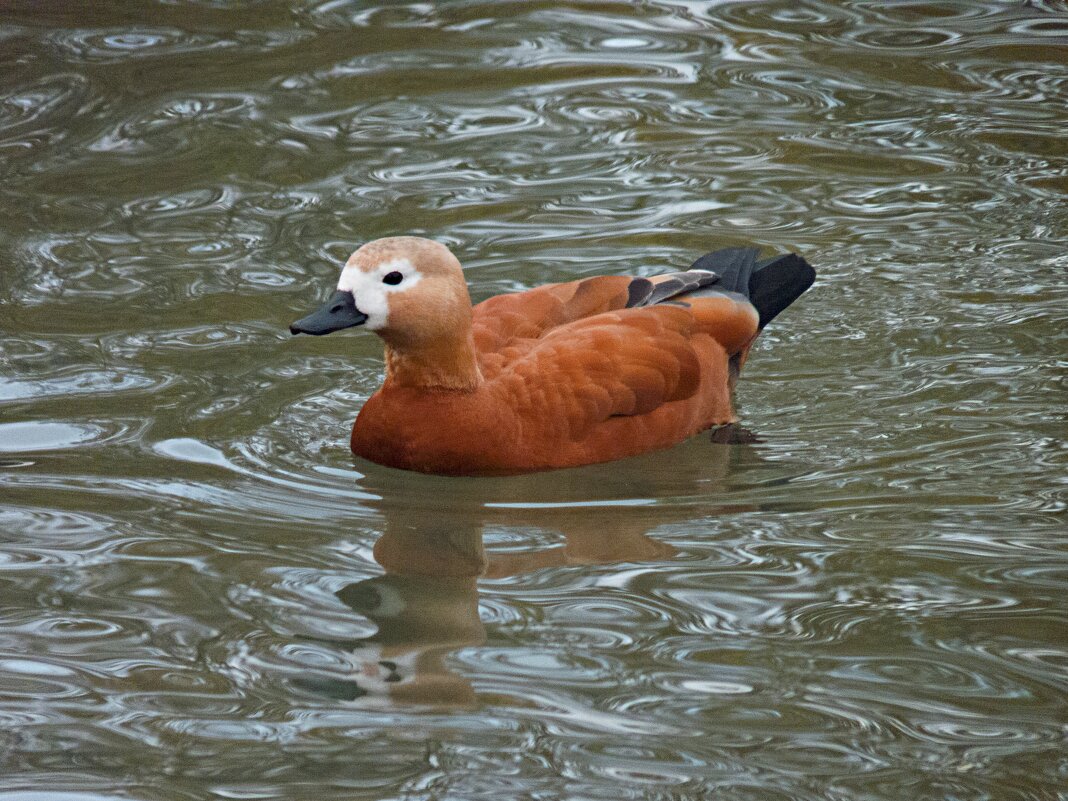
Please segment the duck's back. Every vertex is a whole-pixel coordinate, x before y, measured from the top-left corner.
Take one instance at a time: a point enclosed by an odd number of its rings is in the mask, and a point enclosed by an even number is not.
[[[628,289],[634,279],[624,276],[599,276],[574,282],[545,285],[530,290],[492,297],[474,306],[472,327],[475,344],[485,376],[491,378],[526,354],[545,336],[574,322],[586,320],[606,312],[626,308],[628,303]]]

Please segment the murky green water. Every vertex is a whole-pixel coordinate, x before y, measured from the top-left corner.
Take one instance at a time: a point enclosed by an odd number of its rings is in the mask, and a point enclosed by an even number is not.
[[[5,3],[0,15],[0,801],[447,799],[1068,799],[1068,423],[1068,8],[1061,2],[768,2],[528,3],[170,2]],[[674,450],[619,464],[503,480],[438,479],[378,469],[349,456],[348,425],[381,378],[380,346],[373,336],[290,339],[285,326],[328,294],[340,260],[361,241],[404,232],[441,238],[465,261],[475,297],[588,274],[676,267],[715,247],[751,243],[803,252],[821,271],[817,286],[768,330],[739,386],[739,413],[762,442],[731,446],[700,437]]]

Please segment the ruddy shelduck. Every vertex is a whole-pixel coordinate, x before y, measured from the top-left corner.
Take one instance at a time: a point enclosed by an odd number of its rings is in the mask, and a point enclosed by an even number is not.
[[[385,381],[358,413],[350,443],[354,454],[390,467],[448,475],[507,474],[578,466],[617,459],[671,446],[707,428],[735,421],[730,392],[752,344],[762,328],[813,284],[815,273],[805,260],[791,253],[759,262],[756,248],[731,248],[699,258],[689,270],[650,277],[598,276],[496,296],[472,306],[460,263],[444,245],[415,236],[374,240],[355,251],[344,266],[334,295],[322,309],[290,325],[290,332],[321,335],[356,326],[372,329],[385,342]]]

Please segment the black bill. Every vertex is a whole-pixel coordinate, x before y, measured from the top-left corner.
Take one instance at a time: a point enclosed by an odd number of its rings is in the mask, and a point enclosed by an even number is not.
[[[337,291],[325,305],[317,311],[291,324],[290,329],[292,334],[324,335],[347,328],[360,325],[368,319],[366,314],[359,311],[356,307],[353,293],[345,291]]]

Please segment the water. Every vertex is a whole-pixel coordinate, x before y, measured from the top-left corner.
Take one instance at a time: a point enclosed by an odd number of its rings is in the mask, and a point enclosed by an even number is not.
[[[1066,799],[1068,680],[1065,370],[1068,323],[1068,8],[1061,2],[322,3],[209,1],[2,5],[0,31],[0,801],[164,801],[194,799]],[[361,241],[404,232],[440,238],[461,257],[476,297],[583,275],[675,268],[716,247],[751,243],[803,252],[819,269],[819,283],[765,333],[738,388],[739,414],[760,442],[722,445],[704,435],[678,448],[622,463],[504,480],[439,479],[378,469],[347,453],[348,425],[382,374],[379,342],[369,335],[290,339],[285,326],[327,296],[341,260]]]

